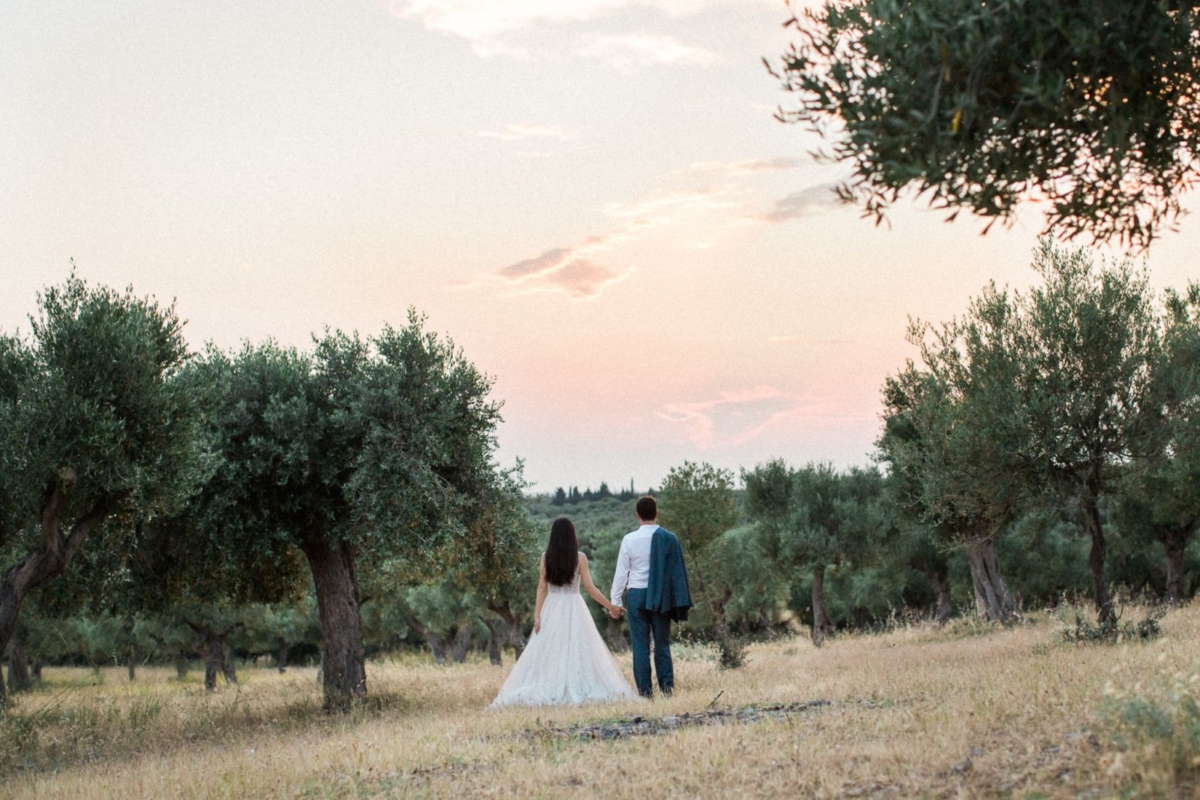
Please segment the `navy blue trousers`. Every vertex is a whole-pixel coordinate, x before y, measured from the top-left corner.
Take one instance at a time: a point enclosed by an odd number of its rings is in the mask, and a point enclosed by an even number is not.
[[[650,611],[645,608],[646,589],[628,589],[626,600],[627,616],[629,624],[635,683],[639,694],[646,697],[652,696],[650,648],[653,639],[654,670],[660,691],[665,695],[672,694],[674,686],[673,666],[669,643],[671,619],[667,615]]]

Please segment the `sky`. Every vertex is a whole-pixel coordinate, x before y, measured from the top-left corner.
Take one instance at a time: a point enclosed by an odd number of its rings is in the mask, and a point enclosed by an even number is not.
[[[951,224],[919,202],[902,202],[878,228],[831,193],[844,169],[813,158],[814,136],[771,115],[790,100],[763,66],[787,49],[789,8],[778,0],[332,0],[168,2],[164,0],[4,0],[0,19],[0,330],[26,332],[38,291],[75,271],[86,280],[175,301],[190,344],[228,347],[268,338],[305,348],[325,326],[371,334],[417,310],[493,380],[493,397],[504,403],[497,458],[506,467],[521,459],[532,489],[657,486],[670,469],[692,460],[737,472],[770,459],[868,465],[880,427],[880,387],[914,352],[904,339],[909,317],[941,322],[958,315],[989,281],[1024,289],[1035,279],[1029,263],[1044,221],[1036,205],[1023,210],[1013,225],[980,235],[983,223],[964,214]],[[1145,256],[1156,289],[1200,278],[1200,219],[1189,215]]]

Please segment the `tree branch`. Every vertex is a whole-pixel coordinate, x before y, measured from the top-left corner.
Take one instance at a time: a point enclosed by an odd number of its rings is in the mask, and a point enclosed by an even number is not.
[[[53,486],[48,492],[43,504],[41,519],[41,543],[44,550],[57,556],[63,544],[61,534],[61,516],[69,498],[75,487],[76,473],[74,469],[68,466],[60,468],[57,472]]]

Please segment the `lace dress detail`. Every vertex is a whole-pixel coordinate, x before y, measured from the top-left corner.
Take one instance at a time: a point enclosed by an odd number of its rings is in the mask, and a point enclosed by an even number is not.
[[[533,634],[498,695],[492,703],[493,707],[512,705],[571,705],[592,702],[632,699],[638,698],[599,633],[579,589],[580,579],[577,571],[572,583],[566,586],[550,585],[542,608],[540,632]]]

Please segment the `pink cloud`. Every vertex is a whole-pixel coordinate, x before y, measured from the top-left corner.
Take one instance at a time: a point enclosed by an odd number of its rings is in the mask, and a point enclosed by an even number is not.
[[[623,279],[631,273],[631,268],[618,272],[585,256],[604,247],[606,240],[600,237],[591,237],[574,248],[552,248],[536,257],[521,261],[495,271],[489,276],[509,284],[521,286],[523,293],[558,291],[576,299],[596,298],[604,288]]]
[[[814,401],[793,397],[766,385],[740,391],[725,391],[713,399],[696,402],[666,404],[657,414],[658,418],[681,427],[685,437],[700,451],[734,447],[767,436],[784,425],[799,425],[807,421],[841,419],[873,419],[873,414],[845,410],[842,404],[829,400]]]

